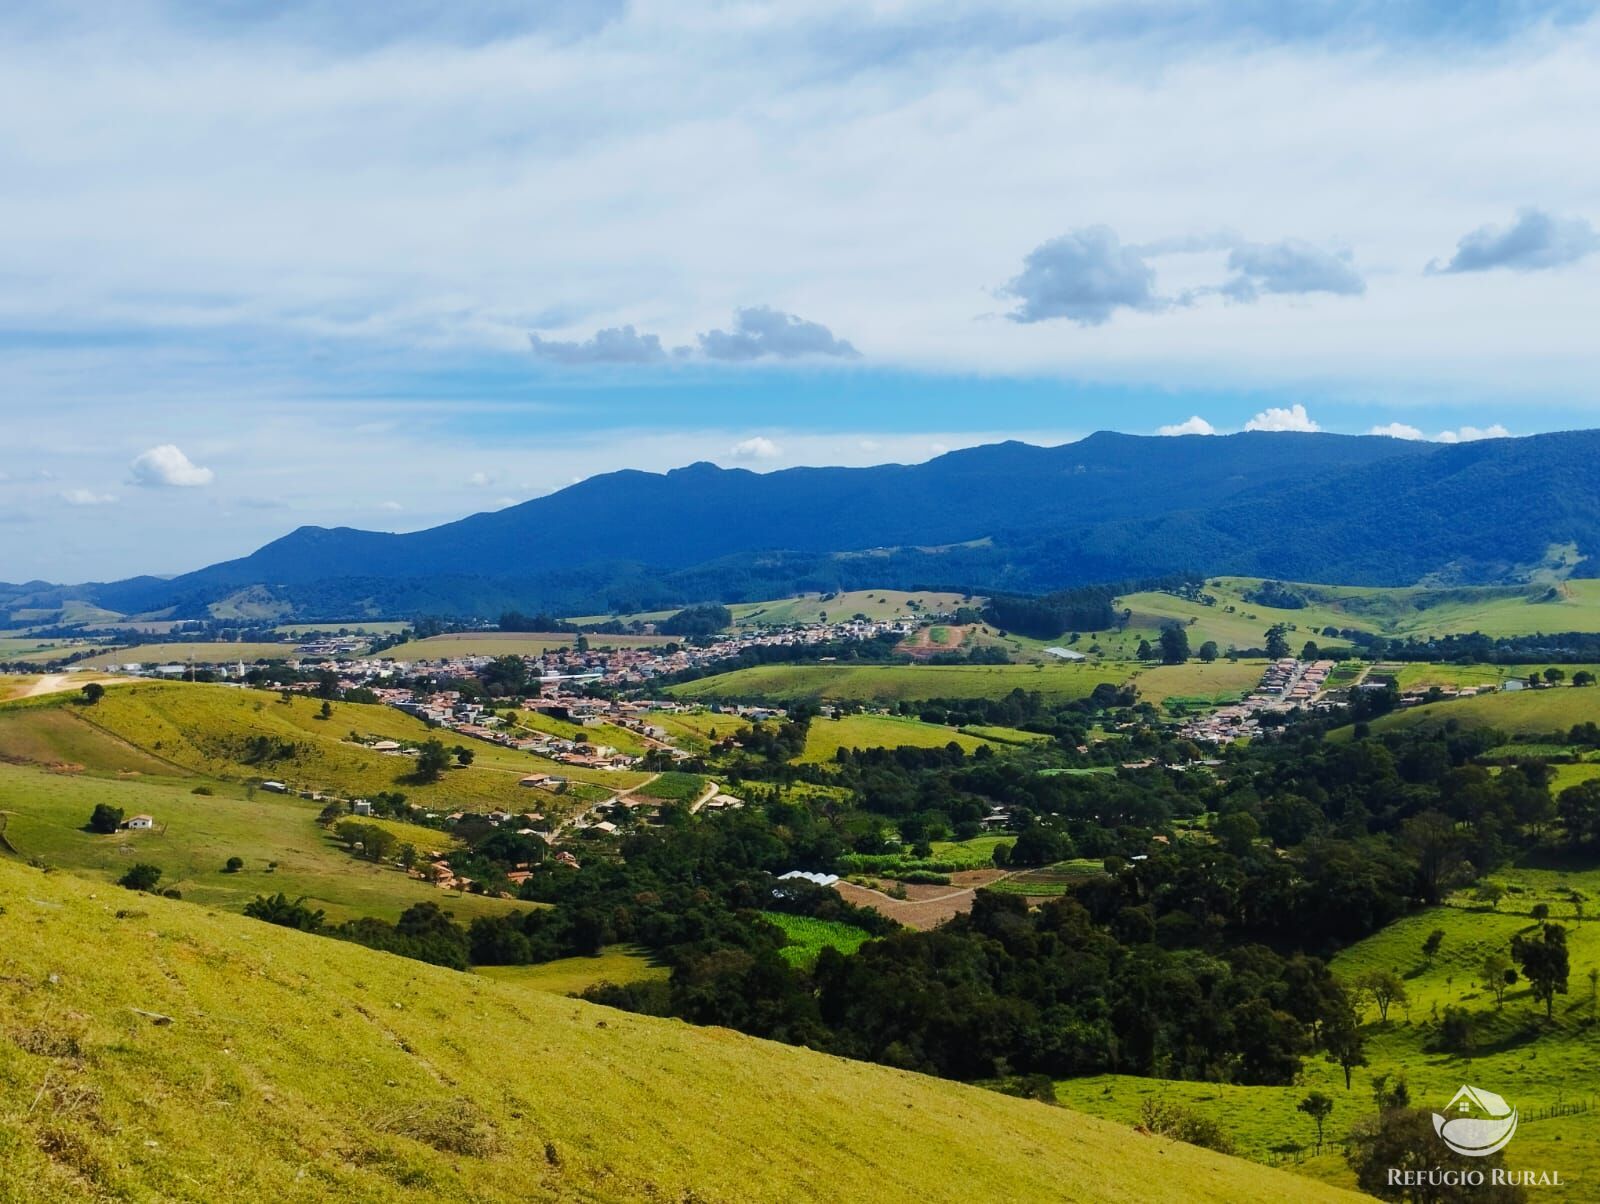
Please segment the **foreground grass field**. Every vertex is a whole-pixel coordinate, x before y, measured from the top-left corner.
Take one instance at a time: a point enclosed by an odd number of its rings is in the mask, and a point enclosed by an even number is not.
[[[575,956],[538,964],[505,966],[485,966],[477,968],[476,973],[500,983],[526,990],[558,995],[577,995],[600,983],[623,985],[641,981],[666,980],[670,974],[670,968],[652,959],[647,951],[632,946],[610,947],[597,956]]]
[[[1030,1101],[668,1021],[622,1014],[159,898],[103,899],[104,887],[0,862],[0,1119],[0,1196],[41,1201],[118,1199],[327,1201],[428,1200],[786,1201],[858,1198],[879,1201],[1269,1201],[1349,1198],[1271,1170]]]

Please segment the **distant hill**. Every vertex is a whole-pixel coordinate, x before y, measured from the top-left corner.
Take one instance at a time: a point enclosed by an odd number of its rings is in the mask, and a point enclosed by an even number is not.
[[[1129,1126],[953,1083],[548,995],[227,914],[26,867],[0,853],[0,1109],[8,1119],[0,1149],[0,1197],[7,1199],[633,1201],[1002,1201],[1090,1199],[1112,1202],[1351,1200],[1362,1198],[1291,1174],[1136,1132]]]
[[[594,477],[549,496],[408,535],[305,526],[247,556],[168,580],[152,578],[74,587],[0,586],[0,604],[12,610],[81,599],[125,614],[164,611],[196,617],[246,591],[251,607],[276,607],[298,618],[460,613],[492,615],[504,608],[537,606],[569,613],[647,610],[700,600],[736,601],[865,586],[1030,591],[1188,571],[1392,585],[1518,581],[1545,565],[1554,547],[1580,558],[1600,550],[1600,432],[1584,431],[1452,445],[1327,434],[1249,432],[1230,436],[1157,438],[1103,432],[1053,449],[1009,442],[953,452],[922,464],[859,468],[799,468],[764,474],[701,463],[662,474],[626,471]]]

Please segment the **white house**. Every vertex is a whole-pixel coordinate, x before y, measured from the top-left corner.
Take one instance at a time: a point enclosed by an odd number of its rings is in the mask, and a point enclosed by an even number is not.
[[[371,804],[368,800],[362,799],[358,799],[353,801],[351,805],[353,813],[357,815],[370,816],[372,812]]]
[[[154,821],[152,816],[145,814],[140,814],[128,818],[125,822],[125,827],[131,830],[146,830],[153,829]]]

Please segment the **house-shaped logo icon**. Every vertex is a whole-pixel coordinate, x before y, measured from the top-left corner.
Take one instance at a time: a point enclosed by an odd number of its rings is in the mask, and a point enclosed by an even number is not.
[[[1479,1157],[1493,1154],[1504,1148],[1514,1136],[1518,1122],[1518,1112],[1496,1093],[1464,1084],[1449,1103],[1443,1113],[1433,1113],[1433,1122],[1436,1133],[1453,1151],[1464,1156]]]

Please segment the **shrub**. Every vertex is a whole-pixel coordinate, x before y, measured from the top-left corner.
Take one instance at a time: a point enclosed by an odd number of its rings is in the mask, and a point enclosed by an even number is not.
[[[118,880],[120,885],[130,890],[145,891],[154,891],[163,873],[160,867],[147,863],[138,863],[133,866]]]
[[[1229,1154],[1233,1152],[1232,1140],[1218,1122],[1168,1100],[1148,1098],[1141,1104],[1140,1125],[1151,1132],[1177,1140]]]
[[[115,833],[120,827],[124,816],[123,810],[101,802],[95,806],[88,822],[89,831],[101,834]]]
[[[244,867],[244,860],[238,856],[233,856],[228,858],[223,871],[231,874],[240,872]]]

